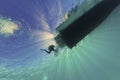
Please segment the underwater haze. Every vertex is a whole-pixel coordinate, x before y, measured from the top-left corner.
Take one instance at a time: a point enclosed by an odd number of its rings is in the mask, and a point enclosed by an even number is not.
[[[0,0],[0,80],[120,80],[120,41],[120,6],[117,7],[96,29],[89,34],[75,46],[71,49],[67,47],[63,47],[61,50],[60,48],[57,56],[55,56],[53,51],[50,55],[45,52],[40,50],[41,49],[47,49],[48,46],[52,44],[57,45],[55,41],[54,42],[54,38],[56,35],[56,30],[55,30],[60,24],[66,20],[65,15],[68,12],[74,7],[79,4],[79,5],[83,5],[81,7],[81,12],[83,13],[85,12],[96,4],[100,2],[102,0]]]

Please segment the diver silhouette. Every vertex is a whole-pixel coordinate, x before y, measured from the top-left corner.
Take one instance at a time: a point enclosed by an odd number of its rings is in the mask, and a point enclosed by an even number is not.
[[[46,52],[49,54],[53,51],[57,51],[53,48],[55,48],[55,45],[50,45],[48,48],[48,50],[44,49],[39,49]]]

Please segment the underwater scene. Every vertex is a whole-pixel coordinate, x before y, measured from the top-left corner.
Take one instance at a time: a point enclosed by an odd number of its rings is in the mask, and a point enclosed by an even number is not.
[[[104,0],[0,0],[0,80],[120,80],[120,8],[119,4],[105,19],[102,23],[101,23],[91,32],[70,49],[67,45],[66,46],[64,41],[56,37],[61,31],[70,25],[82,15]]]

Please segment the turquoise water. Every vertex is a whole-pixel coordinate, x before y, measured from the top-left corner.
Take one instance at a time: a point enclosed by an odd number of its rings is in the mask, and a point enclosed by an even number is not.
[[[54,56],[54,54],[47,55],[43,53],[43,55],[36,55],[39,56],[34,58],[36,59],[31,59],[34,61],[29,61],[21,65],[21,64],[16,67],[9,67],[4,64],[5,61],[5,63],[9,62],[9,64],[12,64],[12,62],[10,63],[7,59],[0,57],[1,61],[0,62],[0,80],[120,80],[120,62],[119,64],[120,58],[120,36],[119,38],[120,30],[120,6],[118,6],[103,23],[102,23],[92,32],[81,41],[72,49],[65,47],[59,51],[58,56]],[[30,56],[24,57],[27,59],[23,59],[22,62],[23,62],[30,58],[28,57],[32,58],[33,54],[32,53],[28,55]],[[15,62],[13,63],[19,64],[19,58],[15,58]],[[40,45],[41,44],[36,44],[38,45],[34,45],[33,47]],[[34,56],[36,52],[34,50]],[[34,49],[32,48],[30,47],[30,49]],[[39,57],[41,58],[39,61]],[[43,43],[42,40],[41,43]],[[3,59],[3,63],[2,61]]]
[[[56,62],[49,67],[43,77],[49,80],[87,80],[118,80],[120,79],[119,74],[120,76],[120,66],[119,62],[120,56],[119,51],[120,53],[120,49],[119,40],[120,42],[119,34],[120,30],[119,25],[120,25],[119,20],[120,19],[119,16],[120,12],[119,11],[120,7],[118,7],[101,25],[90,34],[78,44],[72,50],[68,49],[65,50],[64,55],[60,56]]]
[[[119,65],[120,57],[120,43],[119,45],[120,37],[119,38],[120,30],[120,16],[119,18],[120,12],[120,6],[118,7],[117,7],[107,19],[97,28],[91,33],[87,36],[72,49],[65,49],[64,55],[58,57],[57,61],[55,63],[48,67],[48,68],[44,75],[45,80],[119,80],[120,78],[120,63]]]

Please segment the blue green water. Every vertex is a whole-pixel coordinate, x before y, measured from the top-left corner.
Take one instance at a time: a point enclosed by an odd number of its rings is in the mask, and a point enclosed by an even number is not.
[[[0,48],[0,80],[120,80],[120,62],[119,64],[120,58],[120,36],[119,38],[120,30],[120,6],[117,7],[103,23],[102,23],[92,32],[81,41],[72,49],[65,47],[59,51],[58,56],[54,56],[54,53],[53,53],[49,55],[39,50],[41,48],[46,48],[50,43],[54,43],[53,38],[55,33],[55,29],[56,25],[60,24],[59,22],[65,21],[63,17],[65,13],[66,12],[71,8],[73,3],[76,4],[78,0],[75,0],[75,2],[71,0],[70,1],[66,0],[66,1],[62,0],[60,2],[55,0],[53,1],[55,7],[53,8],[53,12],[57,12],[58,9],[59,13],[59,14],[55,13],[50,14],[49,7],[45,7],[47,5],[49,4],[49,6],[53,6],[53,4],[49,1],[51,0],[46,0],[49,2],[40,1],[38,0],[39,3],[36,2],[30,3],[22,1],[15,2],[13,3],[7,0],[6,0],[7,2],[3,1],[4,5],[1,5],[0,10]],[[21,11],[21,15],[19,14],[20,12],[15,11],[9,12],[9,8],[14,10],[13,8],[14,6]],[[6,22],[6,21],[10,22],[5,24],[10,26],[8,30],[7,31],[7,26],[1,28],[1,23]],[[37,4],[42,4],[42,3],[40,2],[44,2],[44,8],[42,5],[39,11]],[[1,7],[5,6],[5,4],[9,5],[3,9]],[[17,6],[19,2],[22,6]],[[54,20],[58,22],[59,23],[55,24]],[[89,2],[92,0],[87,0],[85,1]],[[69,2],[70,3],[66,5],[67,1]],[[21,9],[25,6],[26,9]],[[8,19],[9,16],[12,19]],[[55,4],[58,4],[59,2],[59,6]],[[33,6],[31,8],[31,5],[35,5]],[[14,27],[11,27],[11,23],[12,25]],[[34,14],[34,10],[36,11]],[[32,19],[32,21],[30,20],[28,19]],[[18,27],[15,26],[17,25]]]

